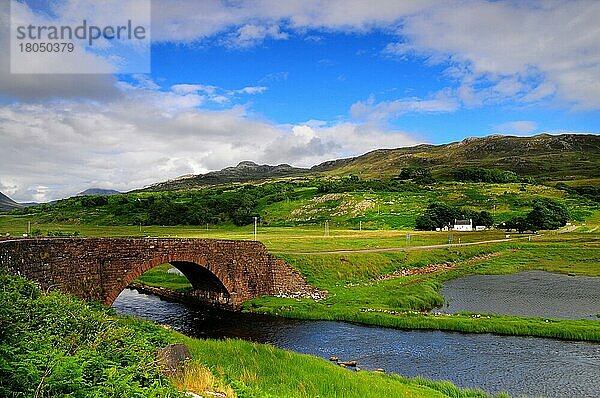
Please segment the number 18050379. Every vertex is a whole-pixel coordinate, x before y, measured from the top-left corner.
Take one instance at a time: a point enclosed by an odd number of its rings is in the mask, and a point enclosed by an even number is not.
[[[21,52],[29,52],[42,53],[46,52],[51,53],[56,53],[73,52],[75,48],[73,43],[68,43],[64,42],[58,43],[39,43],[35,42],[31,43],[19,43],[19,48]]]

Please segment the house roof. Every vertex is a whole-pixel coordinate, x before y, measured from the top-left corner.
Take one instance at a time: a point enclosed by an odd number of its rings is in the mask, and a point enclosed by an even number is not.
[[[455,220],[454,225],[472,225],[472,224],[471,220]]]

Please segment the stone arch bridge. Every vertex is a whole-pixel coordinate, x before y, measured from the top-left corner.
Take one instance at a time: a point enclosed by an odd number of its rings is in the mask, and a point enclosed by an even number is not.
[[[143,273],[160,264],[169,263],[183,273],[193,286],[192,296],[204,301],[235,307],[249,299],[265,295],[303,297],[314,297],[319,295],[319,291],[309,286],[300,274],[283,261],[269,254],[265,246],[261,242],[201,239],[140,238],[49,238],[45,239],[21,239],[0,241],[0,265],[8,268],[9,272],[23,276],[40,284],[41,288],[46,290],[55,289],[88,300],[96,300],[110,306],[121,292]]]

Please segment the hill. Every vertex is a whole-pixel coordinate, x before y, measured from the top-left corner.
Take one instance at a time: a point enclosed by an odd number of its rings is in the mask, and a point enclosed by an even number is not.
[[[242,182],[265,180],[265,179],[297,176],[309,173],[310,169],[298,168],[286,164],[282,164],[274,166],[266,165],[259,165],[250,161],[239,162],[238,166],[225,168],[219,171],[215,171],[204,174],[183,176],[172,180],[155,184],[141,190],[141,191],[181,190],[200,187]]]
[[[533,177],[537,179],[550,181],[600,178],[600,135],[586,134],[566,134],[553,136],[546,134],[530,137],[522,137],[495,135],[482,138],[468,138],[458,142],[441,145],[421,145],[405,148],[376,150],[358,157],[330,162],[314,167],[312,171],[322,171],[330,175],[341,175],[356,174],[364,178],[376,178],[397,176],[403,167],[420,167],[428,169],[436,176],[449,177],[454,169],[466,167],[491,168],[512,171],[522,177]]]
[[[14,201],[7,196],[0,192],[0,211],[8,211],[16,209],[23,207],[22,205]]]
[[[101,195],[110,195],[119,194],[120,192],[116,190],[109,189],[95,188],[90,188],[81,192],[74,196],[80,196]]]
[[[533,177],[541,181],[585,180],[600,178],[600,135],[588,134],[572,134],[554,135],[543,134],[531,137],[523,137],[496,135],[480,138],[468,138],[458,142],[440,145],[421,144],[416,146],[392,149],[379,149],[357,157],[327,161],[308,169],[295,167],[285,164],[276,166],[258,165],[252,162],[242,162],[235,167],[231,167],[205,174],[186,176],[152,185],[139,191],[155,191],[178,190],[243,182],[259,181],[276,178],[300,176],[343,176],[354,174],[367,179],[378,179],[395,177],[399,175],[403,168],[416,167],[428,169],[436,177],[446,178],[452,175],[453,169],[469,167],[506,170],[513,172],[522,177]]]

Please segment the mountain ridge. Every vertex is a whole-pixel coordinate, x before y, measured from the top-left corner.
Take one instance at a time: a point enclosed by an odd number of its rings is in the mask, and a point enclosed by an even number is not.
[[[149,191],[172,190],[192,188],[229,183],[245,182],[261,180],[272,178],[298,176],[309,173],[310,169],[294,167],[287,164],[281,164],[273,166],[264,164],[260,165],[250,161],[241,161],[237,166],[227,167],[218,171],[212,171],[204,174],[180,176],[180,177],[166,181],[157,183],[144,188],[138,191]]]
[[[80,196],[99,195],[112,195],[122,193],[119,191],[111,189],[95,188],[89,188],[73,196]]]
[[[407,147],[384,149],[377,149],[355,157],[330,160],[308,168],[293,167],[288,164],[272,165],[259,165],[250,161],[244,161],[235,166],[203,174],[182,176],[175,179],[157,183],[136,191],[153,191],[191,189],[233,183],[261,181],[273,178],[296,177],[313,175],[322,176],[339,176],[355,174],[363,178],[391,178],[397,176],[404,167],[421,167],[429,169],[435,176],[448,177],[455,168],[470,167],[493,168],[512,171],[522,176],[529,176],[544,180],[600,178],[600,135],[592,134],[566,134],[556,135],[542,134],[529,137],[523,137],[495,134],[484,137],[469,137],[460,141],[439,145],[423,144]]]
[[[21,208],[24,206],[16,202],[1,192],[0,193],[0,211],[9,211]]]

